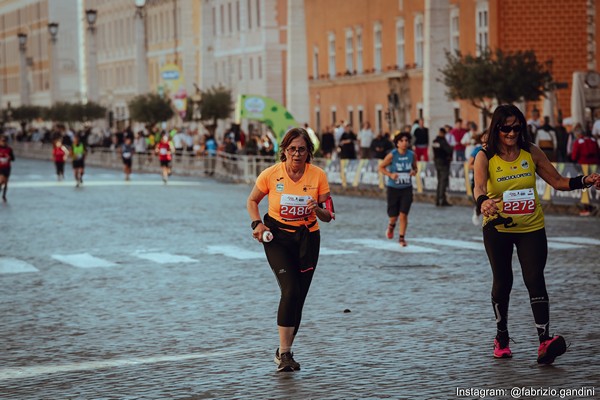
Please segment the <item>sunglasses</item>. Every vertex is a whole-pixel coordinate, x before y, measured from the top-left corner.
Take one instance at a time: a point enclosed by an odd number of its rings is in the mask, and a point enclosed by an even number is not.
[[[520,132],[521,128],[521,125],[503,125],[499,127],[499,130],[504,133],[510,133],[511,131]]]

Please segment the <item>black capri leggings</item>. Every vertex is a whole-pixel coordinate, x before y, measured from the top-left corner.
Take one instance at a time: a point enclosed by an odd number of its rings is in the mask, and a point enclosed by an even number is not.
[[[492,300],[498,323],[498,330],[506,330],[506,325],[510,293],[512,288],[513,280],[512,264],[513,246],[516,246],[518,256],[524,281],[530,296],[530,302],[536,324],[539,329],[540,334],[547,334],[549,318],[549,303],[544,276],[544,270],[548,254],[546,233],[544,228],[533,232],[523,233],[500,233],[492,226],[486,226],[483,230],[484,245],[491,265],[493,275]]]
[[[320,248],[320,232],[318,231],[308,233],[308,249],[303,266],[300,262],[300,245],[296,234],[279,229],[274,226],[269,226],[275,238],[270,242],[264,243],[264,247],[268,262],[278,282],[281,293],[277,316],[277,325],[284,327],[294,327],[294,336],[297,332],[301,321],[303,306],[317,265]]]

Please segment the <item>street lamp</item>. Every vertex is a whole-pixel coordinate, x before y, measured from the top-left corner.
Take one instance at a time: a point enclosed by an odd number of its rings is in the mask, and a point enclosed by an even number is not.
[[[58,66],[57,39],[59,24],[54,22],[48,24],[48,29],[50,36],[52,48],[51,53],[52,60],[51,61],[51,80],[52,78],[51,87],[51,104],[53,104],[59,100],[60,90],[60,86]]]
[[[195,123],[201,120],[201,109],[202,97],[201,92],[198,86],[194,83],[195,89],[196,87],[195,93],[191,96],[192,108],[192,119]]]
[[[144,14],[144,8],[147,0],[134,0],[136,8],[135,18],[136,40],[136,67],[137,71],[136,90],[138,95],[149,92],[148,77],[146,54],[146,46]]]
[[[88,67],[87,71],[88,89],[88,101],[98,102],[97,63],[96,39],[95,30],[96,32],[95,24],[97,17],[97,10],[93,9],[88,9],[85,11],[88,24]]]
[[[22,105],[29,105],[30,101],[29,84],[27,74],[27,62],[26,58],[27,44],[27,34],[22,32],[17,33],[19,45],[20,55],[20,99]]]

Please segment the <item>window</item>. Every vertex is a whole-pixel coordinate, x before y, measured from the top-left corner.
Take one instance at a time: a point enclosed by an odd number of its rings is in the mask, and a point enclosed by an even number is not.
[[[423,66],[424,48],[424,32],[423,19],[423,15],[420,14],[415,17],[414,25],[415,29],[415,62],[416,66],[420,68]]]
[[[360,27],[356,29],[356,38],[357,60],[357,73],[362,75],[363,71],[363,41],[362,30]]]
[[[315,110],[315,118],[316,124],[315,128],[316,132],[321,132],[321,120],[320,109],[317,107]]]
[[[313,75],[314,79],[318,79],[319,77],[319,71],[318,67],[319,55],[318,47],[314,45],[313,50]]]
[[[238,0],[236,3],[236,24],[237,30],[239,33],[240,29],[241,22],[240,17],[240,1]]]
[[[248,30],[251,30],[252,28],[252,10],[251,5],[252,7],[251,0],[247,0],[247,5],[248,23]]]
[[[374,25],[374,68],[376,72],[381,72],[382,66],[382,28],[379,22]]]
[[[262,79],[262,58],[260,55],[257,59],[258,78],[258,79]]]
[[[478,56],[489,46],[488,35],[488,5],[487,1],[483,2],[478,2],[476,10],[476,44],[477,46],[476,51]]]
[[[454,54],[459,50],[459,12],[458,8],[452,8],[450,15],[450,52]]]
[[[396,59],[396,63],[399,69],[405,69],[405,55],[404,57],[405,49],[405,44],[404,23],[404,19],[399,19],[396,23],[396,52],[397,50]]]
[[[221,23],[220,30],[221,34],[224,34],[225,32],[225,16],[224,7],[223,3],[220,7],[220,25]]]
[[[335,51],[335,34],[331,32],[328,35],[328,42],[329,46],[328,50],[329,54],[329,76],[330,78],[334,78],[336,74],[336,67],[335,62],[336,64]]]
[[[346,71],[349,71],[351,74],[354,69],[354,55],[353,36],[353,32],[351,28],[346,30]]]
[[[227,4],[228,8],[228,30],[231,35],[233,29],[232,18],[232,7],[231,3],[229,3]]]
[[[242,64],[243,66],[242,58],[239,58],[238,61],[238,79],[241,80],[243,79]]]
[[[362,127],[364,123],[364,113],[363,106],[358,106],[358,119],[359,129],[362,129]]]
[[[257,27],[259,27],[261,26],[261,22],[260,15],[261,17],[260,10],[260,0],[256,0],[256,18],[257,24],[256,22]]]
[[[351,127],[354,127],[354,112],[352,107],[348,107],[347,111],[348,119],[347,123],[350,124]]]
[[[383,132],[383,106],[379,105],[377,105],[375,110],[376,114],[376,132]]]
[[[337,108],[333,107],[331,109],[331,116],[332,124],[334,127],[337,121],[337,116],[336,109]]]
[[[249,66],[249,79],[252,80],[254,79],[254,68],[252,56],[248,58]]]

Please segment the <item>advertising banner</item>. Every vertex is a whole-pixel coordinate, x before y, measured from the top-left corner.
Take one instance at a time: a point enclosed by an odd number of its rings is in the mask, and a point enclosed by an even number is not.
[[[187,93],[184,87],[184,82],[182,74],[178,66],[174,64],[165,64],[160,70],[160,74],[162,83],[161,88],[161,92],[164,92],[172,101],[176,110],[183,119],[186,115],[187,103]]]

